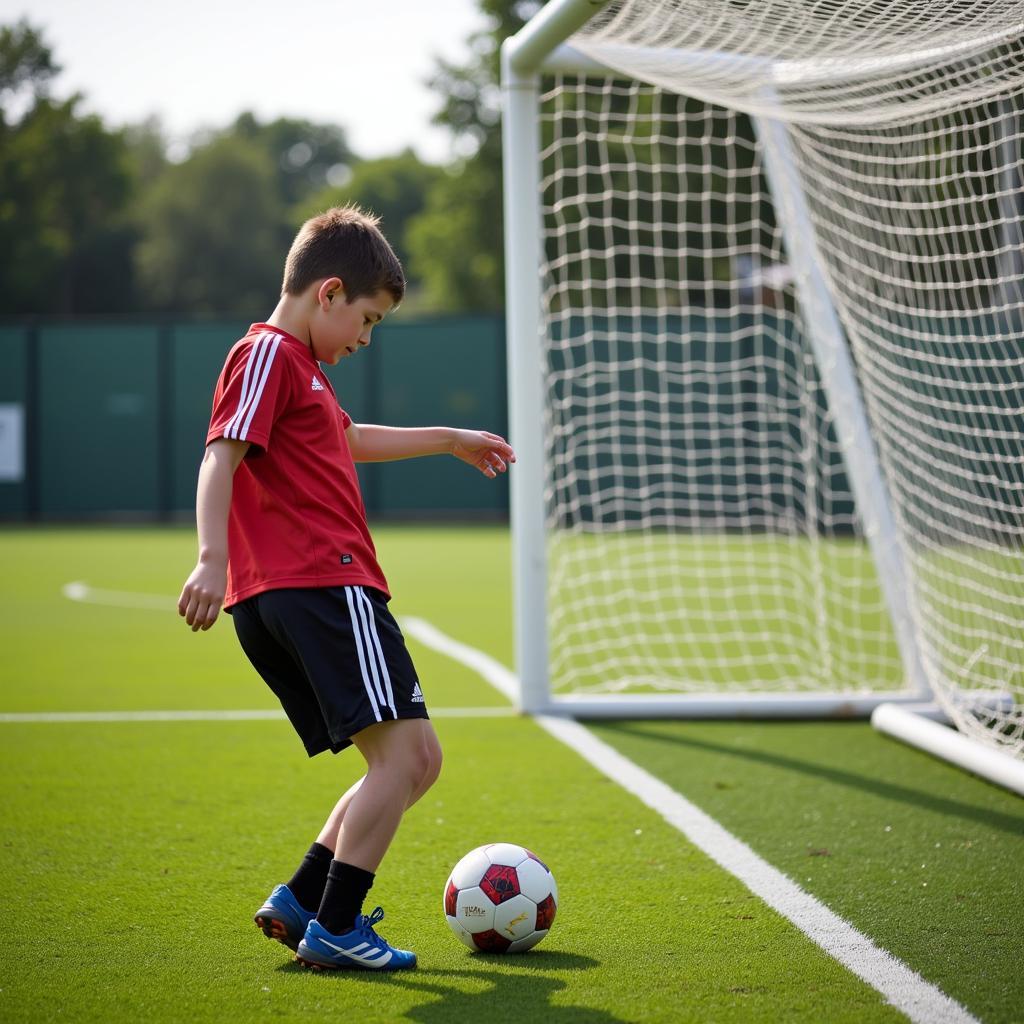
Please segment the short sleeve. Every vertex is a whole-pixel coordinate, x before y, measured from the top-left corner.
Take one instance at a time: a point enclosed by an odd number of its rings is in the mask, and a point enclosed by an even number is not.
[[[349,414],[343,409],[339,407],[339,411],[340,413],[342,430],[345,431],[353,422]]]
[[[207,440],[207,444],[220,437],[249,442],[266,451],[269,445],[274,423],[288,399],[287,357],[282,350],[282,338],[271,333],[245,337],[230,352],[216,389]]]

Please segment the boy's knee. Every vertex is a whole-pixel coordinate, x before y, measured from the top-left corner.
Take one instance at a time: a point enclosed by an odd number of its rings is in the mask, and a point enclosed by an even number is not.
[[[424,788],[428,787],[436,781],[440,774],[443,761],[443,756],[440,746],[435,739],[432,744],[428,744],[424,761],[423,772],[421,784]]]
[[[422,792],[435,782],[440,772],[442,757],[440,747],[435,736],[428,735],[421,744],[408,751],[407,767],[409,774],[409,781],[415,790]]]

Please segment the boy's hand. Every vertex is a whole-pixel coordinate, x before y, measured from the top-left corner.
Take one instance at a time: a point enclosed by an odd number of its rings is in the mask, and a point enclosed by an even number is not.
[[[197,565],[185,583],[178,602],[178,611],[193,631],[208,630],[216,621],[225,595],[227,582],[226,565],[218,562],[205,562],[201,560]]]
[[[455,430],[451,451],[454,456],[478,469],[487,477],[494,478],[500,473],[506,472],[509,464],[516,461],[515,453],[509,444],[499,436],[485,431]]]

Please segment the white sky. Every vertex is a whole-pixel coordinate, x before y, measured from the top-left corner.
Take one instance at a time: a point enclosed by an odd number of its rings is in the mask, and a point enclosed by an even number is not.
[[[225,127],[241,111],[252,110],[262,121],[285,115],[343,126],[353,150],[364,158],[391,154],[411,145],[422,159],[443,163],[453,155],[449,133],[429,123],[440,102],[426,84],[438,55],[460,64],[468,59],[467,37],[486,25],[475,0],[175,0],[157,4],[133,0],[0,0],[0,24],[9,24],[24,16],[42,32],[63,70],[52,91],[61,98],[77,90],[85,95],[83,109],[99,114],[111,128],[158,114],[169,137],[180,140],[199,127]]]

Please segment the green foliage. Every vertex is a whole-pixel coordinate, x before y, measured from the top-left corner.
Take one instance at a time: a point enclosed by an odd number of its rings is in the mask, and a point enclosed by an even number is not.
[[[341,176],[357,158],[348,145],[344,130],[336,125],[320,125],[303,119],[281,118],[262,124],[251,112],[241,114],[223,136],[254,144],[262,150],[274,171],[277,195],[284,209],[290,211],[293,206],[305,202],[310,195],[323,189],[333,177]]]
[[[440,62],[432,86],[441,98],[436,122],[449,127],[464,158],[447,170],[423,163],[410,151],[365,162],[352,152],[342,127],[284,117],[267,123],[246,112],[226,128],[193,139],[191,150],[181,162],[168,161],[166,140],[156,119],[114,131],[79,111],[79,96],[56,103],[47,92],[59,67],[40,30],[23,21],[0,28],[0,243],[6,256],[0,274],[0,308],[9,313],[167,311],[255,316],[277,292],[284,254],[302,219],[335,203],[356,202],[381,215],[384,228],[406,266],[411,286],[406,305],[440,311],[495,310],[503,303],[499,62],[499,44],[542,5],[532,1],[480,0],[489,27],[472,39],[472,59],[464,66]]]
[[[22,313],[93,312],[124,308],[132,294],[130,252],[135,234],[125,212],[133,187],[123,134],[106,130],[98,118],[77,114],[78,96],[60,103],[42,98],[15,124],[0,124],[0,250],[5,254],[0,269],[0,310]]]
[[[353,203],[380,216],[382,229],[405,267],[410,284],[403,307],[407,310],[416,303],[421,269],[412,265],[409,228],[424,210],[429,192],[446,175],[441,168],[421,161],[411,149],[397,155],[359,162],[352,170],[350,179],[343,185],[326,187],[308,198],[296,208],[296,224],[332,206]]]
[[[228,128],[197,140],[184,162],[160,168],[155,165],[152,131],[141,130],[136,137],[136,155],[140,169],[147,165],[158,173],[149,183],[136,214],[144,235],[135,253],[139,280],[150,309],[255,317],[269,307],[280,288],[284,256],[298,226],[292,211],[355,159],[340,128],[284,117],[263,124],[252,113],[244,113]]]
[[[50,80],[61,69],[53,62],[53,55],[45,43],[40,32],[23,19],[12,26],[0,26],[0,104],[6,106],[22,92],[27,91],[38,97],[46,94]]]
[[[407,234],[413,272],[423,281],[426,305],[432,310],[443,311],[463,310],[494,311],[503,308],[503,276],[500,160],[497,173],[491,160],[482,151],[455,172],[439,179],[429,193],[424,212],[411,223]]]
[[[121,307],[132,291],[129,254],[135,236],[124,212],[133,190],[124,135],[107,130],[97,117],[80,115],[78,95],[59,103],[48,97],[49,82],[58,69],[40,33],[23,21],[0,29],[0,252],[0,309],[6,312],[31,313],[91,312]]]
[[[195,151],[184,163],[168,168],[152,187],[139,211],[147,230],[135,253],[140,282],[157,309],[260,316],[273,307],[280,283],[286,239],[282,209],[273,170],[261,146],[224,135]]]
[[[504,306],[502,167],[500,127],[500,47],[505,38],[515,33],[543,5],[527,0],[480,0],[480,8],[490,21],[487,30],[474,35],[470,40],[473,59],[465,67],[441,61],[430,84],[442,100],[434,122],[450,129],[461,149],[472,153],[462,164],[452,168],[450,177],[437,183],[430,193],[424,214],[411,226],[409,239],[414,269],[424,279],[427,304],[439,310],[497,310]]]

